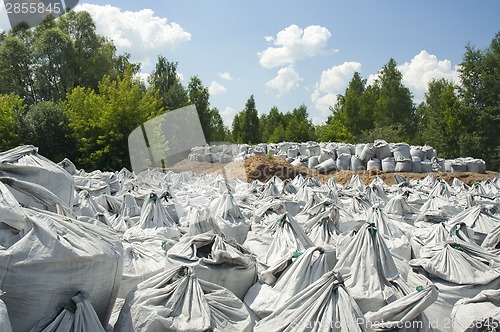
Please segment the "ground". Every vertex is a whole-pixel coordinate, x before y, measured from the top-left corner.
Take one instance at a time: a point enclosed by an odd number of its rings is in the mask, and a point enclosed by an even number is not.
[[[320,178],[323,182],[327,181],[330,177],[334,176],[337,183],[344,184],[348,182],[354,174],[358,174],[365,184],[369,184],[377,175],[383,179],[386,184],[391,185],[395,183],[394,173],[385,173],[381,171],[339,171],[324,175],[306,167],[297,167],[293,166],[280,157],[255,156],[242,161],[236,161],[226,164],[202,162],[197,162],[186,160],[179,162],[169,169],[177,172],[184,171],[190,171],[203,174],[220,173],[231,179],[242,179],[250,182],[256,179],[266,181],[274,175],[276,175],[282,179],[293,178],[298,174]],[[481,181],[489,180],[494,178],[500,176],[498,172],[487,171],[485,174],[466,172],[460,173],[436,172],[430,173],[436,178],[441,178],[451,184],[453,178],[457,178],[469,185]],[[424,179],[429,173],[408,173],[398,173],[409,179]]]

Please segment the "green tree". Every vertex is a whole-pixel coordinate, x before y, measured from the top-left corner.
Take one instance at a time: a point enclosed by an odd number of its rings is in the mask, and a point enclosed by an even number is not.
[[[375,103],[374,112],[374,119],[375,127],[382,128],[398,124],[401,124],[404,130],[402,140],[410,141],[416,131],[416,124],[415,107],[412,99],[412,95],[408,88],[402,84],[402,73],[397,69],[397,65],[395,60],[391,58],[387,64],[383,66],[378,78],[374,83],[379,89],[378,98]]]
[[[211,117],[210,118],[211,138],[211,142],[224,142],[230,140],[229,133],[229,129],[225,126],[222,118],[217,108],[212,108],[210,112]]]
[[[33,54],[36,65],[34,72],[35,89],[39,97],[34,101],[54,100],[58,101],[64,98],[67,92],[74,88],[75,78],[73,70],[75,66],[75,52],[72,41],[68,35],[55,26],[49,29],[42,25],[35,29],[35,39],[33,45]]]
[[[32,51],[30,44],[32,31],[27,29],[15,30],[3,35],[0,41],[0,80],[3,84],[0,84],[0,94],[7,94],[13,93],[21,97],[26,99],[27,103],[32,103],[36,100],[32,69],[34,66]]]
[[[460,98],[463,104],[462,115],[463,126],[460,144],[460,154],[481,158],[485,160],[489,168],[499,170],[500,166],[500,136],[498,132],[500,125],[500,99],[498,91],[500,91],[500,31],[492,40],[489,47],[485,51],[478,50],[470,45],[466,45],[466,51],[459,69],[459,73],[461,81]]]
[[[20,120],[21,125],[19,130],[24,144],[31,144],[38,147],[40,153],[49,159],[57,162],[67,157],[71,159],[74,157],[71,153],[75,150],[75,143],[71,135],[71,131],[69,127],[69,121],[65,112],[64,107],[61,103],[57,103],[53,101],[41,102],[29,106],[28,110],[24,113]]]
[[[243,135],[245,130],[243,126],[243,125],[245,121],[245,113],[243,112],[239,112],[241,113],[236,114],[233,119],[232,124],[231,134],[233,142],[237,143],[239,144],[244,143],[244,139]]]
[[[20,126],[18,121],[20,117],[20,115],[24,113],[25,107],[21,97],[12,93],[7,95],[0,95],[0,151],[4,151],[13,148],[21,143],[21,139],[18,130]]]
[[[260,131],[259,124],[259,119],[258,112],[256,108],[254,96],[252,94],[247,101],[245,107],[244,111],[243,111],[245,115],[243,125],[241,126],[242,130],[244,127],[244,142],[252,144],[260,143],[261,139],[259,135]]]
[[[270,143],[275,142],[279,142],[285,139],[284,135],[280,135],[282,130],[284,134],[284,128],[286,127],[286,120],[283,114],[279,111],[277,107],[272,107],[267,115],[263,114],[260,119],[260,130],[261,128],[262,141]],[[278,130],[276,133],[275,135],[276,130]]]
[[[443,158],[454,158],[459,157],[459,139],[461,135],[461,126],[460,115],[461,104],[459,99],[455,92],[455,87],[453,83],[444,79],[429,81],[428,90],[424,100],[419,106],[417,112],[420,119],[419,130],[419,139],[420,143],[433,146],[440,154]]]
[[[130,64],[128,56],[116,56],[116,48],[110,40],[96,33],[95,25],[88,13],[84,12],[71,12],[55,20],[50,16],[34,29],[22,24],[0,36],[0,80],[4,82],[0,88],[0,93],[15,93],[24,98],[27,104],[32,104],[39,101],[62,100],[73,87],[79,86],[97,89],[99,81],[106,75],[114,79],[123,74],[126,67],[133,66],[137,71],[140,65]]]
[[[127,149],[128,143],[128,136],[137,126],[154,117],[163,113],[160,101],[153,90],[144,91],[139,81],[133,78],[132,67],[123,76],[113,81],[108,75],[98,85],[99,94],[88,88],[77,87],[67,96],[66,107],[70,126],[77,144],[79,154],[76,160],[83,168],[115,170],[125,167],[130,168],[130,162]]]
[[[96,89],[100,80],[107,74],[114,78],[124,73],[124,69],[119,68],[118,63],[122,56],[115,57],[116,48],[109,39],[96,33],[96,26],[89,13],[84,11],[70,11],[58,19],[58,28],[71,39],[74,51],[72,71],[75,86],[82,86]],[[130,59],[125,54],[125,59]],[[129,61],[126,65],[132,65]],[[134,64],[138,70],[138,65]]]
[[[177,74],[177,70],[178,62],[169,62],[164,56],[158,56],[158,60],[155,69],[149,78],[150,88],[157,93],[165,110],[173,110],[189,105],[189,99],[187,91],[183,87]]]
[[[287,114],[288,119],[285,131],[285,140],[295,142],[304,142],[316,139],[315,138],[315,128],[312,124],[308,117],[307,107],[304,105],[299,106],[301,107],[296,108],[290,113]]]
[[[212,116],[214,115],[211,111],[210,107],[209,100],[210,95],[207,87],[203,86],[202,81],[196,76],[192,76],[188,84],[188,90],[189,102],[195,105],[196,107],[206,141],[209,142],[214,141],[212,134]]]

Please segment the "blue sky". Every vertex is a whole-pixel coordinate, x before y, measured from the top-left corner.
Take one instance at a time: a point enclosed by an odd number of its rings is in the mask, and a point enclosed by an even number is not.
[[[480,49],[487,47],[496,33],[500,31],[500,0],[464,1],[435,1],[423,0],[416,2],[380,0],[335,1],[331,0],[305,1],[284,0],[254,1],[217,0],[141,1],[81,0],[76,10],[88,10],[96,22],[98,32],[113,39],[120,53],[129,52],[133,60],[143,63],[142,76],[146,77],[152,71],[159,53],[171,61],[179,62],[178,71],[185,86],[191,76],[197,75],[211,91],[211,107],[217,107],[228,126],[235,114],[243,109],[248,98],[253,94],[260,113],[266,113],[274,106],[284,113],[305,104],[314,123],[322,124],[330,113],[328,107],[334,104],[338,93],[343,93],[355,70],[371,83],[379,70],[393,57],[403,74],[403,82],[412,92],[417,103],[423,98],[428,82],[433,78],[445,78],[457,81],[457,65],[461,62],[466,43],[470,43]],[[0,28],[9,29],[3,6],[0,12]]]

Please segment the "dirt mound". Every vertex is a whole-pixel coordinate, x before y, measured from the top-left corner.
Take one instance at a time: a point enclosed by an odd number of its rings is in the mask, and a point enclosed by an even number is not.
[[[244,163],[248,181],[252,181],[256,179],[262,181],[266,181],[274,175],[278,176],[281,179],[292,178],[299,174],[306,176],[318,177],[325,183],[331,176],[335,177],[337,183],[344,184],[350,181],[353,175],[358,174],[365,184],[369,184],[378,175],[387,185],[392,185],[396,183],[394,175],[399,174],[408,179],[424,179],[429,173],[386,173],[374,170],[370,171],[339,171],[331,173],[327,175],[320,174],[315,170],[304,167],[297,167],[293,166],[280,157],[271,157],[257,156],[248,158]],[[481,181],[489,180],[494,178],[500,176],[500,173],[490,171],[484,174],[467,172],[460,173],[436,172],[430,173],[436,178],[440,178],[451,184],[454,178],[457,178],[469,185]]]
[[[424,179],[429,173],[385,173],[381,171],[338,171],[326,175],[320,174],[315,170],[304,167],[297,167],[293,166],[285,160],[279,157],[255,156],[242,161],[236,161],[226,164],[203,162],[184,160],[167,169],[176,172],[190,171],[195,173],[206,174],[215,174],[219,173],[230,179],[236,179],[236,178],[250,182],[254,180],[266,181],[275,175],[282,179],[293,178],[299,174],[305,176],[318,177],[325,183],[331,176],[335,177],[337,183],[342,184],[349,182],[354,174],[358,174],[365,184],[369,184],[377,176],[383,179],[388,185],[392,185],[396,183],[394,175],[399,174],[408,179]],[[438,172],[430,173],[436,178],[441,178],[451,184],[454,178],[457,178],[469,185],[478,182],[492,179],[496,177],[500,176],[500,173],[489,171],[485,174],[466,172],[460,173]]]

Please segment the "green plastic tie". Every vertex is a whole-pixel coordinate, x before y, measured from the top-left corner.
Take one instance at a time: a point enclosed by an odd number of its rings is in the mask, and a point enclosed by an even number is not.
[[[166,250],[167,245],[167,241],[162,241],[161,246],[162,249],[165,250]]]
[[[462,247],[458,245],[454,245],[453,247],[452,245],[452,248],[460,251],[463,251]]]
[[[277,223],[283,223],[285,220],[285,218],[281,218],[277,220]]]
[[[457,236],[458,232],[458,229],[452,229],[450,233],[451,236]]]
[[[423,291],[424,287],[420,285],[416,287],[416,290],[419,292]]]
[[[369,228],[368,228],[371,235],[374,236],[375,236],[377,230],[374,223],[368,222],[367,220],[368,225],[369,223]]]
[[[301,256],[302,254],[303,253],[299,251],[295,251],[292,256],[293,258],[297,258]]]

